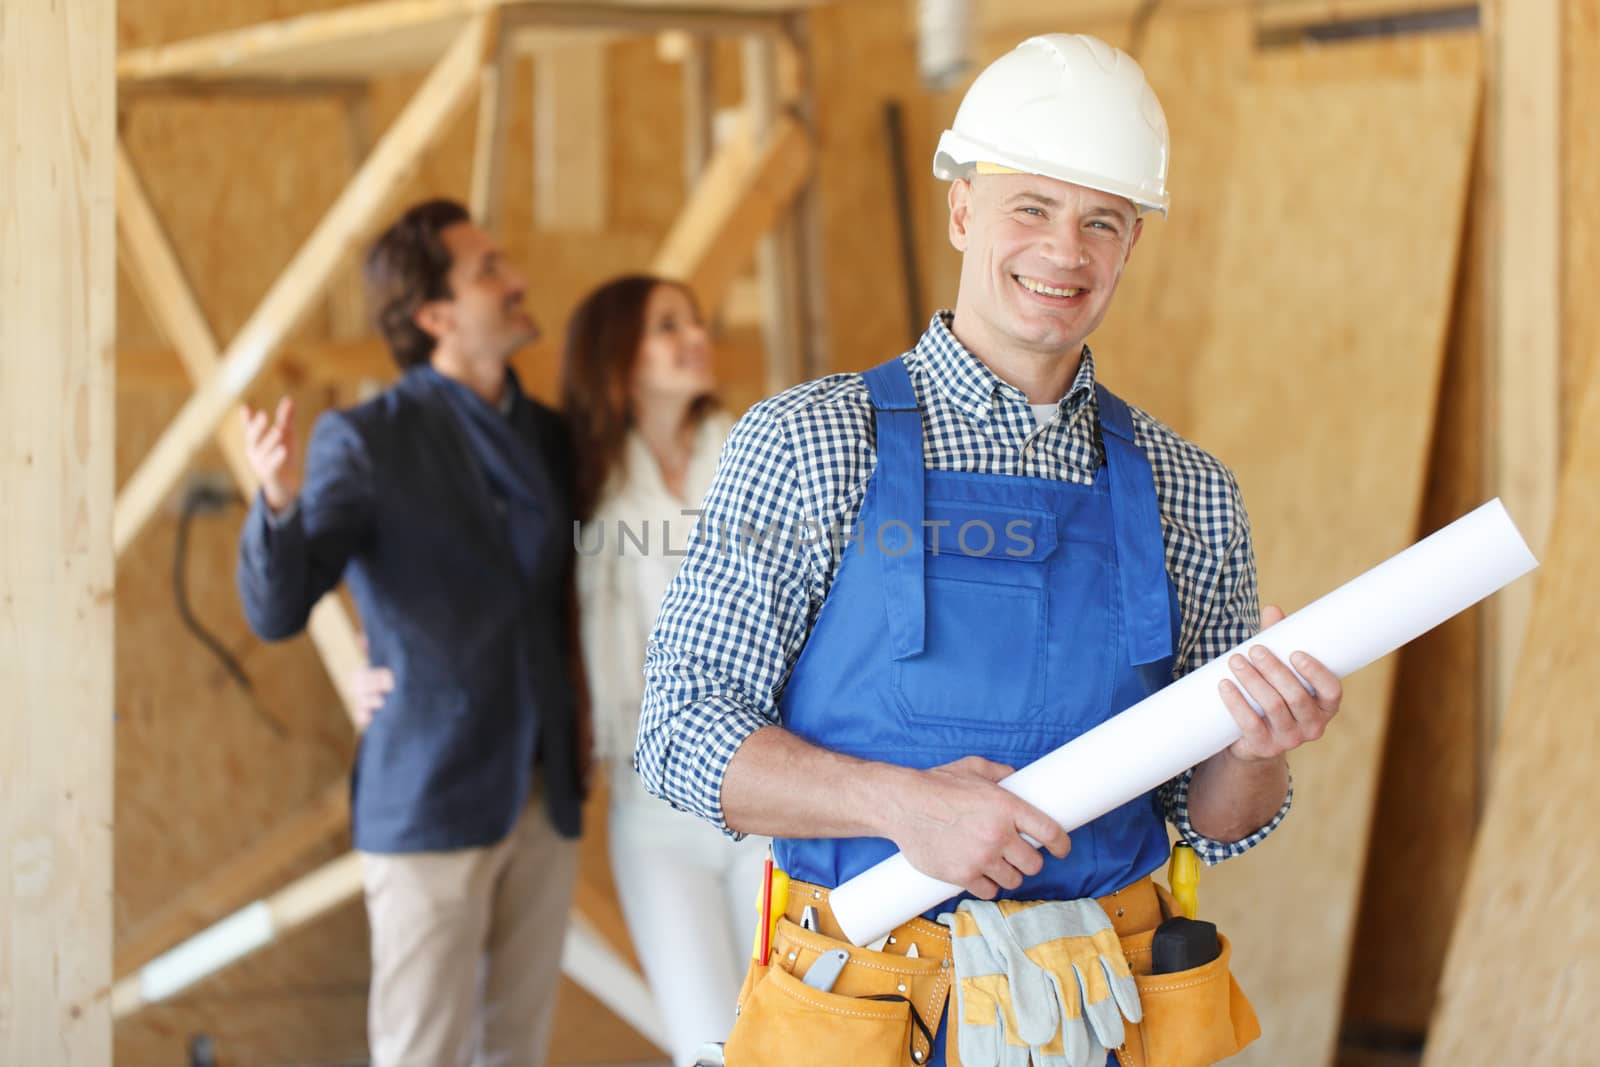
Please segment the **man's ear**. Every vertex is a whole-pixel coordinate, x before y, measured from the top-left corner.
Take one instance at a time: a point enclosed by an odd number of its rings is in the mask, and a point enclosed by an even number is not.
[[[968,232],[971,221],[973,206],[973,188],[969,179],[957,179],[951,183],[948,195],[950,212],[949,221],[949,239],[953,247],[960,252],[965,252],[968,244]]]
[[[451,307],[447,301],[433,300],[424,303],[416,309],[412,317],[416,326],[437,341],[451,328],[453,321]]]
[[[1132,236],[1126,253],[1124,257],[1124,268],[1131,257],[1132,251],[1137,244],[1142,233],[1143,227],[1143,217],[1136,217],[1132,231]]]

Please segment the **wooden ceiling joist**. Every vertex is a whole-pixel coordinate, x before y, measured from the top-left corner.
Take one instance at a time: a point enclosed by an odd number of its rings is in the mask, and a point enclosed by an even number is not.
[[[684,30],[710,34],[781,33],[785,14],[813,5],[818,0],[722,0],[716,3],[666,3],[649,0],[603,0],[584,4],[521,0],[387,0],[310,14],[124,53],[117,62],[117,76],[124,92],[145,86],[186,87],[231,83],[255,87],[299,83],[337,85],[426,68],[435,63],[472,17],[491,10],[499,13],[506,28],[519,30],[519,41],[539,39],[527,34],[540,27],[578,29],[586,32]]]

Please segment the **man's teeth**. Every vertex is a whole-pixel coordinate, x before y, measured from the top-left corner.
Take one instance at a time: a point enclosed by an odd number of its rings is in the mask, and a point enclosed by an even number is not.
[[[1034,292],[1059,297],[1072,297],[1077,295],[1083,290],[1074,288],[1055,288],[1025,277],[1018,276],[1018,281],[1026,288]]]

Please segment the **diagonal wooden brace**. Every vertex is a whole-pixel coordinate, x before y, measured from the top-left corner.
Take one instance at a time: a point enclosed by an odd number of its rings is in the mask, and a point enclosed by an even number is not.
[[[311,309],[344,257],[353,251],[411,173],[423,151],[442,133],[447,123],[474,90],[485,53],[494,40],[495,12],[475,16],[454,40],[421,87],[254,312],[212,374],[183,407],[118,496],[113,523],[114,548],[120,555],[157,509],[195,455],[273,357],[285,338]]]

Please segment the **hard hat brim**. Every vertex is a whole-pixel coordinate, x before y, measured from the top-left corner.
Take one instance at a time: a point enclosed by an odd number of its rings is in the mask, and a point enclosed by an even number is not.
[[[1164,188],[1158,191],[1136,187],[1103,176],[1077,170],[1043,160],[1028,158],[990,146],[949,128],[942,135],[935,156],[933,170],[939,180],[950,181],[972,177],[979,162],[996,164],[1018,172],[1047,177],[1122,197],[1133,203],[1140,213],[1155,212],[1167,217],[1169,198]]]

